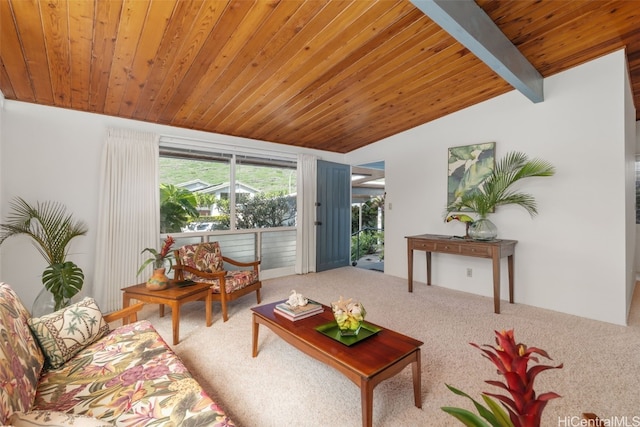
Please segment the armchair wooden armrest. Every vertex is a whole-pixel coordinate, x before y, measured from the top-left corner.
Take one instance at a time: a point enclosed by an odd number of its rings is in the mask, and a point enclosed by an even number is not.
[[[145,304],[143,303],[137,303],[125,308],[102,316],[107,324],[121,319],[125,322],[125,318],[129,323],[133,323],[137,321],[137,312],[140,311]]]
[[[253,267],[253,269],[257,271],[258,266],[261,262],[262,261],[258,260],[250,262],[243,262],[239,261],[223,256],[222,257],[223,261],[224,261],[235,266],[242,267]]]
[[[221,279],[226,275],[226,271],[208,272],[201,271],[191,267],[180,264],[178,264],[173,267],[176,280],[183,280],[184,276],[183,277],[184,271],[190,272],[192,274],[205,279]]]

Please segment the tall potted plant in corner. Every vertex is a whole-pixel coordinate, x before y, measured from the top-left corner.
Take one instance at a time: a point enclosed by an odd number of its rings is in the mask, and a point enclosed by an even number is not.
[[[84,280],[83,270],[73,262],[66,259],[70,241],[77,236],[85,235],[88,230],[84,222],[73,219],[72,215],[67,213],[66,208],[61,204],[49,201],[32,206],[21,198],[15,198],[10,205],[11,210],[7,218],[7,222],[0,225],[0,245],[9,237],[22,234],[30,237],[33,241],[35,247],[45,259],[48,265],[42,274],[43,292],[48,291],[54,298],[54,311],[63,308],[81,290]],[[32,315],[37,316],[45,314],[34,305]],[[41,298],[40,294],[36,302]]]
[[[494,212],[495,208],[501,205],[516,204],[526,209],[532,217],[537,213],[537,206],[534,197],[530,194],[513,190],[512,185],[524,178],[552,176],[556,173],[554,166],[544,160],[536,159],[530,160],[525,154],[518,152],[510,152],[497,163],[493,171],[485,180],[482,186],[466,193],[459,199],[446,207],[445,217],[452,212],[471,211],[476,212],[479,218],[471,223],[469,230],[469,235],[476,240],[493,240],[497,235],[497,227],[486,217],[489,213]]]

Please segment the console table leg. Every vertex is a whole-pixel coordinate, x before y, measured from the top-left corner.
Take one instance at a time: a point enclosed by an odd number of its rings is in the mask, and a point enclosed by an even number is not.
[[[412,292],[413,290],[413,248],[412,250],[410,244],[408,244],[408,292]]]
[[[500,311],[500,259],[499,255],[493,254],[493,278],[494,284],[493,288],[494,300],[494,312],[499,315]]]
[[[514,303],[514,255],[510,255],[509,257],[508,255],[508,268],[509,288],[509,301],[510,303]]]
[[[427,277],[427,284],[428,286],[431,285],[431,275],[432,267],[431,252],[428,252],[427,250],[426,255]]]

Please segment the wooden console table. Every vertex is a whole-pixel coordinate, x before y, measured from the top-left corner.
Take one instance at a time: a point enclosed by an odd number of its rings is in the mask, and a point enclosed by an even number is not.
[[[493,283],[494,309],[495,313],[500,314],[500,258],[508,256],[509,300],[510,304],[514,302],[513,294],[514,290],[514,257],[516,241],[499,239],[492,241],[478,241],[467,239],[455,238],[451,236],[425,234],[413,236],[407,236],[408,262],[408,291],[413,292],[413,254],[414,250],[426,251],[427,275],[427,285],[431,285],[431,256],[432,252],[493,259]]]

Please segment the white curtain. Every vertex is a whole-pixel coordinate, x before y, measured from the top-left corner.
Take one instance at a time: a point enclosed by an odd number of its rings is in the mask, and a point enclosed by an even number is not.
[[[297,247],[295,270],[296,274],[305,274],[311,272],[315,272],[316,266],[316,248],[315,221],[316,211],[315,202],[316,204],[317,159],[314,155],[300,154],[298,157],[297,180],[297,230],[296,249]]]
[[[144,281],[148,276],[137,277],[137,270],[148,254],[140,255],[143,249],[149,247],[159,249],[159,188],[158,175],[159,151],[158,136],[152,133],[120,129],[109,129],[102,155],[98,226],[94,284],[94,291],[102,311],[108,312],[122,308],[122,288]]]

